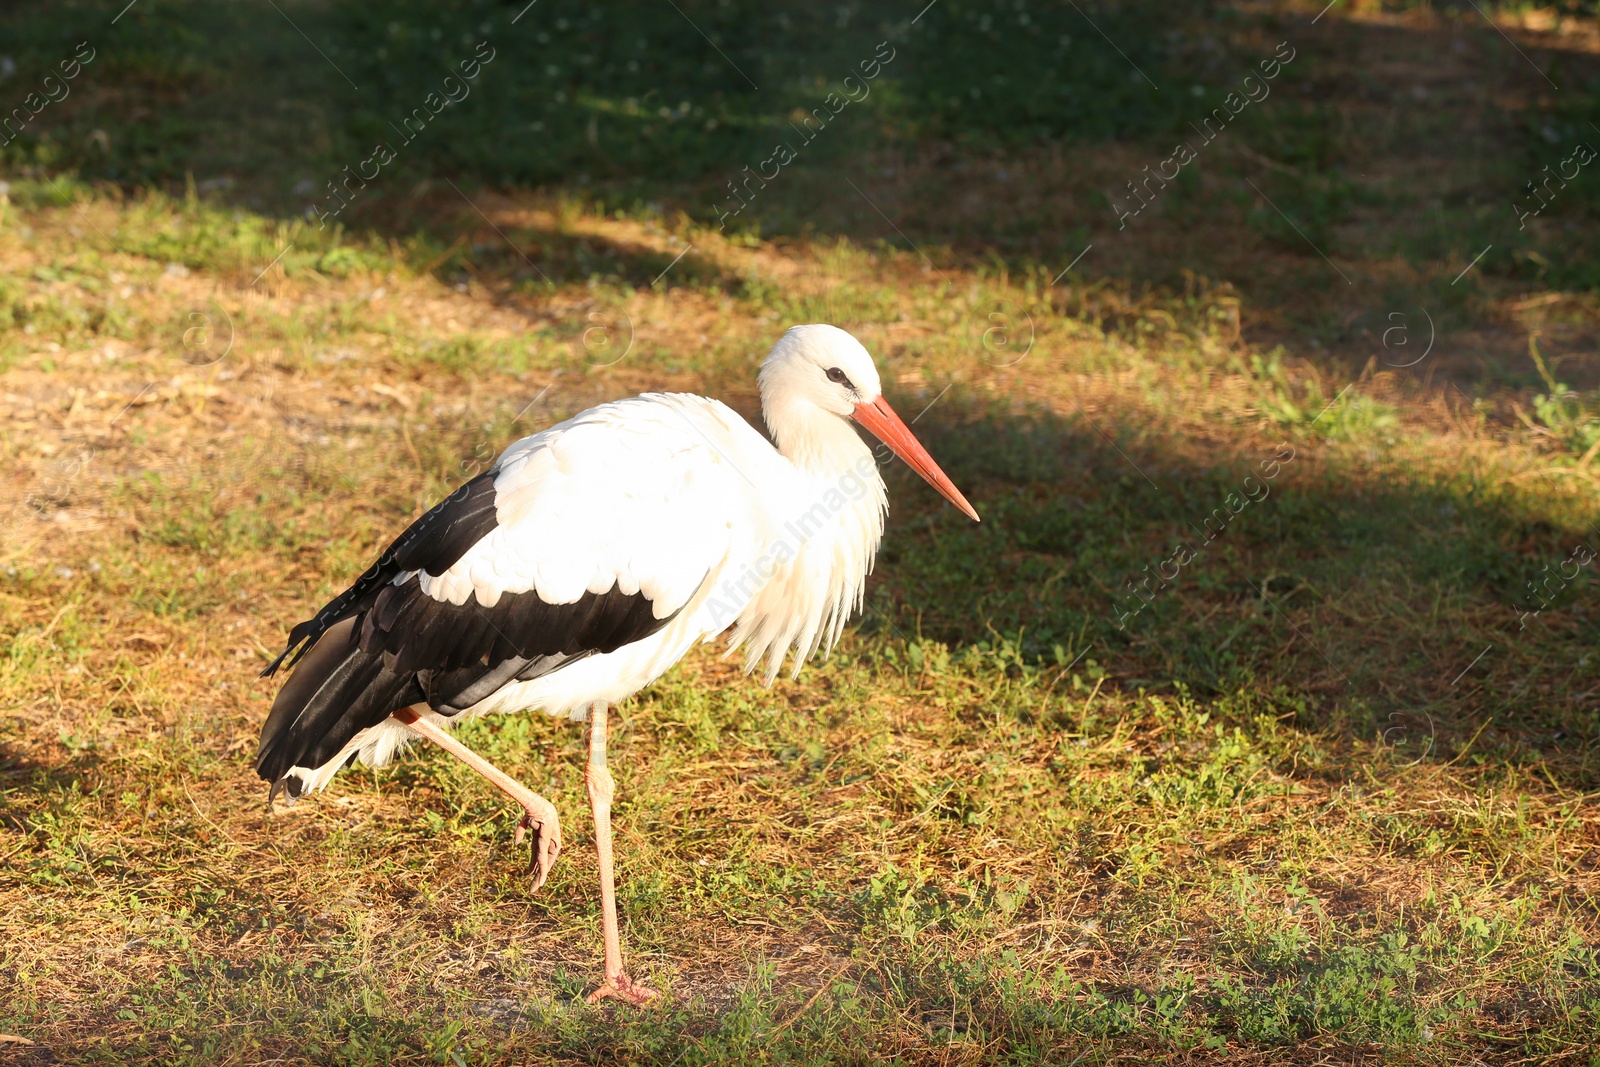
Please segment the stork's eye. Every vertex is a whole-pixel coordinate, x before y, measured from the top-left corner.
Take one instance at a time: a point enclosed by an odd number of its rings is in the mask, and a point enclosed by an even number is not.
[[[832,381],[846,386],[853,389],[854,387],[844,372],[838,367],[827,369],[826,376]]]

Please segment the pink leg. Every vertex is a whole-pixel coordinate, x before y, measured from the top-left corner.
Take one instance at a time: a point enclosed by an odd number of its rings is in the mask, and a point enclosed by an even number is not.
[[[560,852],[561,836],[557,811],[549,801],[528,789],[472,751],[446,731],[421,716],[418,711],[428,711],[423,705],[394,712],[393,717],[408,726],[412,731],[436,744],[457,757],[518,803],[524,810],[516,835],[516,843],[521,843],[527,829],[532,828],[535,834],[531,867],[536,866],[538,871],[532,891],[541,888]]]
[[[615,997],[635,1006],[642,1006],[658,995],[656,991],[633,982],[623,970],[615,895],[610,809],[615,790],[614,781],[606,765],[607,723],[607,706],[598,702],[590,708],[590,745],[586,780],[595,822],[595,833],[600,875],[605,963],[605,983],[586,998],[591,1005],[606,997]]]

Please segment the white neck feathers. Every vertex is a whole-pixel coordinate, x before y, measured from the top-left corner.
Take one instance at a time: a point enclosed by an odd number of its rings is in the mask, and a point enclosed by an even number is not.
[[[865,582],[883,533],[888,498],[872,452],[847,421],[821,411],[787,426],[768,413],[781,452],[793,467],[792,491],[771,517],[776,540],[768,548],[768,564],[758,569],[771,571],[737,621],[730,650],[745,648],[747,669],[754,670],[765,660],[766,682],[774,681],[791,649],[796,653],[792,673],[797,675],[804,661],[820,648],[829,649],[837,641],[849,616],[863,603]]]

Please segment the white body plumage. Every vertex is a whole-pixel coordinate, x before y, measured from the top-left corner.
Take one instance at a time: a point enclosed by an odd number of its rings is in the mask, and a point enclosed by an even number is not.
[[[763,669],[769,685],[792,653],[795,674],[811,654],[836,642],[850,614],[859,608],[883,529],[888,500],[874,455],[849,420],[867,424],[947,496],[976,516],[886,405],[872,359],[854,338],[831,326],[791,329],[764,362],[760,380],[764,414],[777,448],[721,402],[687,394],[649,394],[600,406],[508,446],[493,468],[494,526],[442,573],[400,571],[390,584],[417,583],[422,593],[442,604],[493,608],[503,596],[532,594],[551,606],[614,590],[648,598],[650,613],[665,626],[611,651],[596,651],[528,680],[513,681],[462,711],[428,716],[441,725],[488,713],[534,710],[581,719],[592,704],[620,702],[656,680],[691,648],[732,628],[728,652],[744,651],[747,670]],[[358,731],[329,761],[291,768],[305,791],[322,788],[351,757],[380,766],[416,734],[392,717]]]

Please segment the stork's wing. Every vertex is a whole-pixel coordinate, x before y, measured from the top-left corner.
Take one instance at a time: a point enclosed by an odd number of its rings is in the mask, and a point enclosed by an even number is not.
[[[610,652],[658,631],[683,609],[736,549],[768,535],[751,476],[771,447],[729,409],[695,396],[648,396],[602,406],[509,447],[491,471],[475,478],[412,524],[352,586],[291,632],[288,646],[263,674],[316,648],[280,692],[264,727],[258,770],[273,782],[293,768],[315,768],[341,751],[351,737],[403,707],[424,701],[446,714],[468,708],[513,681],[532,679],[588,655]]]
[[[427,569],[420,582],[424,591],[439,601],[494,606],[503,595],[533,593],[546,604],[567,604],[614,589],[649,600],[657,620],[669,616],[688,602],[710,570],[727,556],[733,539],[764,536],[762,510],[755,499],[758,476],[776,453],[739,418],[723,406],[696,396],[653,395],[601,406],[556,429],[515,443],[498,460],[494,489],[497,522],[445,570]]]
[[[262,673],[271,674],[289,656],[292,663],[337,621],[360,615],[359,642],[364,651],[385,653],[384,666],[400,676],[418,671],[455,672],[477,663],[492,668],[508,660],[608,652],[652,633],[682,609],[735,544],[760,542],[767,518],[754,497],[754,482],[772,449],[728,408],[695,396],[645,396],[602,406],[509,447],[492,470],[473,479],[412,524],[352,586],[291,632],[287,649]]]

